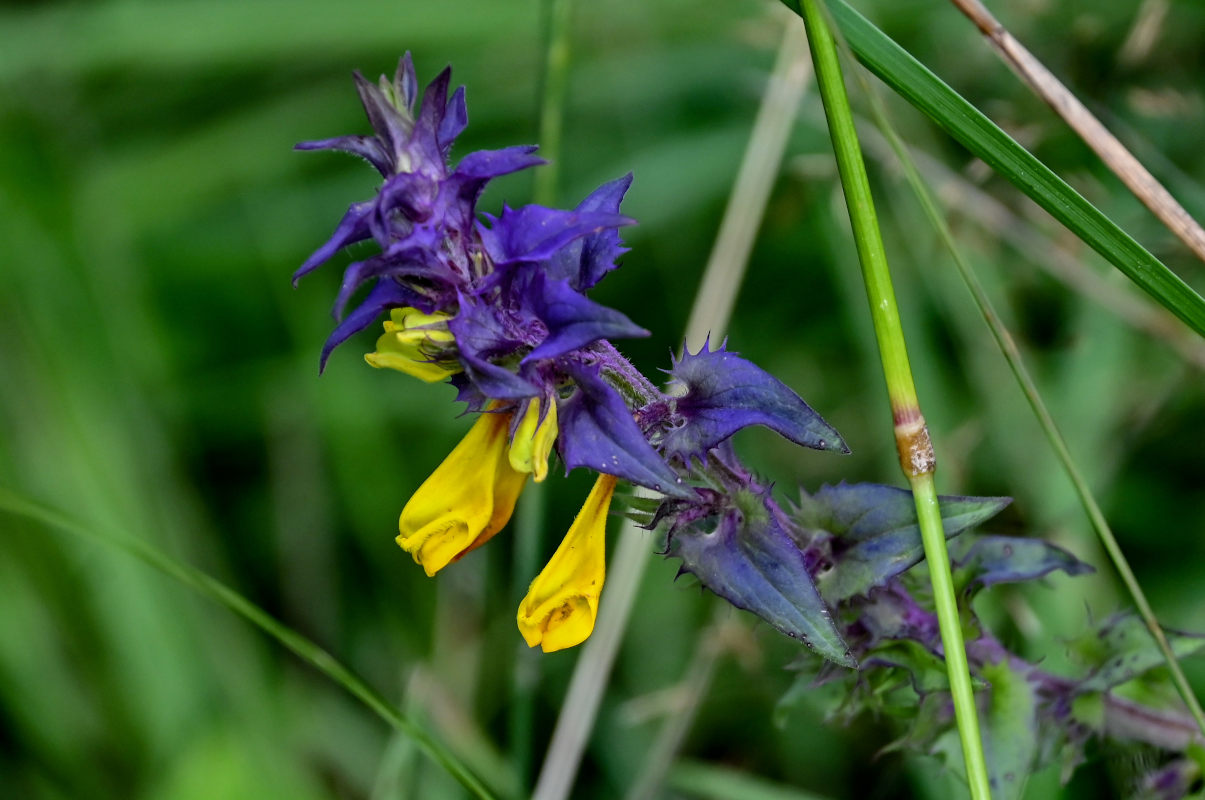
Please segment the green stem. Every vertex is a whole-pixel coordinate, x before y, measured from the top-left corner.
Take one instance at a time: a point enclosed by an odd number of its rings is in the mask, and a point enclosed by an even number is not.
[[[1027,370],[1015,342],[1001,321],[980,281],[957,247],[951,232],[904,145],[890,123],[883,102],[863,78],[862,85],[869,94],[873,116],[895,154],[913,191],[943,244],[950,253],[962,278],[1049,442],[1072,484],[1093,528],[1167,663],[1173,682],[1201,731],[1205,734],[1205,713],[1173,651],[1144,593],[1087,482],[1078,468],[1065,440],[1040,395],[1037,386]]]
[[[969,787],[974,800],[990,799],[988,775],[952,579],[933,476],[935,460],[915,390],[886,257],[834,39],[820,0],[800,0],[799,9],[807,28],[815,70],[833,144],[861,266],[892,410],[902,469],[911,483],[932,585]]]
[[[961,620],[955,594],[933,473],[929,472],[910,477],[931,583],[955,709],[955,714],[966,765],[967,778],[973,798],[990,799],[989,782],[979,729],[979,721],[972,690],[969,668],[962,635]]]
[[[570,26],[571,0],[544,0],[545,27],[545,62],[542,83],[541,105],[538,138],[541,147],[540,154],[550,162],[536,171],[533,195],[535,203],[552,206],[556,201],[559,173],[558,163],[561,149],[565,99],[568,79],[570,52]]]

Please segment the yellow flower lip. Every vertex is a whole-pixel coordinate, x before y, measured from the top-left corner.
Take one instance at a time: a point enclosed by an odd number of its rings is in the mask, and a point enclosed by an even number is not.
[[[464,438],[408,501],[399,518],[399,534],[396,540],[431,577],[444,567],[487,541],[507,524],[528,475],[511,468],[507,446],[511,414],[488,412],[482,414]]]
[[[540,398],[534,398],[515,411],[498,411],[500,403],[494,403],[478,419],[464,438],[408,501],[399,518],[398,544],[416,560],[430,576],[488,540],[507,524],[529,473],[539,482],[547,476],[549,455],[557,434],[555,403],[550,402],[541,420]],[[392,333],[391,327],[409,322],[386,322],[387,336]],[[516,434],[509,436],[513,426]]]
[[[447,325],[451,315],[441,312],[426,314],[412,307],[392,309],[390,319],[383,323],[385,333],[378,339],[375,352],[365,355],[365,360],[373,367],[394,369],[430,383],[441,381],[462,370],[458,362],[440,360],[438,354],[454,345],[454,338]]]
[[[578,645],[591,635],[597,615],[598,603],[605,577],[605,530],[608,511],[617,481],[615,476],[600,474],[588,498],[560,545],[543,570],[532,582],[518,610],[517,621],[520,632],[530,647],[541,646],[544,652],[552,652]]]

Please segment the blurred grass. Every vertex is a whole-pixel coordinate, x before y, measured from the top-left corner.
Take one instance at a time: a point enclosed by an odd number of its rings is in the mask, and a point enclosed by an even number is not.
[[[372,170],[340,156],[291,153],[293,141],[366,130],[348,75],[386,71],[410,48],[424,81],[449,62],[467,88],[471,122],[454,155],[536,139],[539,3],[121,2],[0,6],[0,483],[95,525],[128,530],[221,578],[328,649],[432,727],[465,759],[482,764],[506,749],[505,701],[515,637],[506,535],[431,582],[391,542],[399,507],[465,429],[447,387],[420,386],[364,368],[353,344],[316,377],[338,267],[291,290],[287,276],[327,235],[347,204],[373,191]],[[8,520],[0,540],[0,786],[13,797],[457,797],[457,789],[398,745],[368,712],[243,625],[120,555]],[[717,5],[624,2],[577,6],[562,166],[562,201],[575,202],[598,183],[633,169],[631,252],[596,294],[655,333],[624,348],[650,372],[675,348],[780,37],[774,15],[754,0]],[[1174,627],[1203,630],[1205,385],[1174,354],[1050,279],[1001,235],[954,211],[955,233],[1009,324],[1162,619]],[[787,150],[795,166],[779,178],[730,331],[731,346],[778,374],[842,431],[855,453],[842,459],[801,451],[757,430],[741,436],[737,448],[784,488],[844,479],[894,481],[896,469],[863,301],[818,108],[806,106]],[[878,169],[880,203],[920,390],[941,460],[941,491],[1017,496],[997,530],[1049,536],[1100,566],[1075,499],[951,268],[902,182]],[[1205,108],[1199,82],[1205,15],[1194,3],[1174,2],[1154,47],[1127,62],[1118,58],[1135,14],[1130,6],[1033,3],[993,10],[1121,132],[1196,215],[1202,217]],[[795,647],[760,629],[747,665],[722,664],[683,753],[827,797],[945,797],[933,771],[896,756],[870,759],[895,733],[881,720],[836,729],[821,722],[829,698],[819,691],[776,727],[771,720]],[[874,2],[857,6],[1197,288],[1203,273],[1039,103],[1021,89],[956,12],[938,4]],[[658,728],[657,692],[675,686],[716,601],[673,581],[674,564],[654,561],[588,755],[578,797],[615,797],[629,784]],[[1060,640],[1122,602],[1107,574],[991,594],[985,612],[1008,643],[1054,666],[1066,658]],[[907,141],[1024,215],[1027,203],[901,102],[891,112]],[[546,656],[536,707],[536,750],[548,736],[574,656]],[[549,548],[586,495],[588,478],[549,478]],[[1094,798],[1122,792],[1108,763],[1138,757],[1101,751],[1063,795]],[[1042,220],[1030,223],[1126,293],[1132,289],[1087,249]],[[492,186],[482,208],[529,200],[530,175]],[[1034,778],[1030,797],[1055,797],[1057,781]],[[1185,664],[1200,693],[1205,667]]]
[[[105,545],[144,563],[220,605],[259,629],[355,697],[442,767],[474,796],[486,800],[492,800],[494,796],[467,767],[415,721],[401,712],[326,651],[278,620],[225,584],[202,571],[176,560],[144,540],[105,530],[96,530],[0,488],[0,510],[24,520],[39,523],[47,528]],[[496,785],[506,782],[496,774],[505,772],[505,768],[495,771]]]

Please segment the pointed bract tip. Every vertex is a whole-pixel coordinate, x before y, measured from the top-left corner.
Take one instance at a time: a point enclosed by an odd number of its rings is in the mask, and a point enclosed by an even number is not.
[[[412,111],[414,103],[417,97],[417,81],[411,53],[407,50],[400,60],[395,75],[394,81],[408,110]]]

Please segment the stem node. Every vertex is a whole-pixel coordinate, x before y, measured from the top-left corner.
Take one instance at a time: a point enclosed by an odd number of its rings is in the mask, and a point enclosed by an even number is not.
[[[822,0],[800,0],[799,7],[811,43],[813,60],[862,269],[892,411],[901,466],[908,477],[916,504],[918,524],[929,569],[971,800],[991,800],[991,790],[948,555],[933,476],[936,460],[915,390],[886,257],[834,39]]]
[[[934,473],[936,469],[936,458],[929,431],[922,415],[918,411],[914,417],[902,422],[897,421],[894,428],[896,441],[901,467],[906,477],[910,479],[917,476]]]

